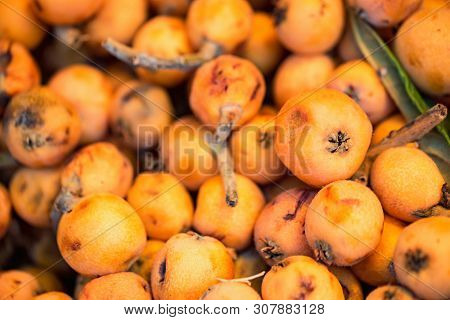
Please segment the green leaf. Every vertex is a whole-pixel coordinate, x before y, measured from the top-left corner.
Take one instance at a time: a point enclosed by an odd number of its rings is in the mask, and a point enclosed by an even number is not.
[[[422,97],[405,70],[388,46],[370,26],[370,25],[360,18],[353,10],[348,10],[354,37],[359,48],[367,60],[378,72],[384,85],[403,115],[409,121],[428,110],[434,103],[430,101],[428,102]],[[445,139],[442,139],[444,149],[450,145],[450,134],[448,126],[442,123],[436,127]]]

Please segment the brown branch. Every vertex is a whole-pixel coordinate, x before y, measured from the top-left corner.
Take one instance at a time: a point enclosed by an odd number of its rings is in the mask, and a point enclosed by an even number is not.
[[[55,34],[59,41],[60,41],[69,47],[75,49],[79,49],[83,43],[89,40],[90,39],[89,35],[85,34],[82,33],[80,29],[70,26],[58,26],[54,28],[54,30]]]
[[[168,59],[158,58],[147,54],[147,53],[138,51],[115,40],[110,38],[108,38],[102,45],[105,50],[118,59],[134,67],[142,67],[154,71],[162,69],[179,69],[183,70],[196,68],[197,67],[221,54],[222,50],[219,46],[211,42],[206,42],[199,52],[191,54],[182,55],[172,59]]]

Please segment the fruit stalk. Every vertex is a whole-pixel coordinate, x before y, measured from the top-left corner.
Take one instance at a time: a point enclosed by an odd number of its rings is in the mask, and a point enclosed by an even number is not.
[[[153,71],[164,69],[172,69],[189,70],[197,67],[219,55],[222,51],[219,46],[211,42],[206,42],[197,53],[182,55],[172,59],[166,59],[158,58],[136,50],[117,41],[110,38],[108,38],[102,45],[106,51],[118,59],[134,67],[141,67]]]

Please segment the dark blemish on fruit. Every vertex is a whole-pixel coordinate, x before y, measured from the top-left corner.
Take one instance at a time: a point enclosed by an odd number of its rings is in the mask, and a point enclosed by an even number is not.
[[[413,272],[417,273],[424,269],[428,267],[429,261],[429,257],[420,249],[418,248],[414,250],[409,249],[405,254],[405,266],[407,270]]]
[[[347,199],[343,199],[339,200],[340,203],[345,205],[352,206],[358,206],[360,204],[360,200],[351,198],[345,198]]]
[[[13,283],[18,286],[19,285],[22,283],[21,280],[13,279]]]
[[[307,277],[309,278],[301,278],[300,283],[300,288],[299,292],[294,299],[297,300],[305,300],[311,292],[313,292],[315,288],[311,279],[311,278]]]
[[[285,221],[292,220],[296,217],[298,211],[301,207],[303,203],[304,203],[314,194],[316,194],[314,192],[306,191],[301,191],[297,199],[295,207],[293,212],[290,212],[286,214],[283,218]]]
[[[322,240],[316,240],[314,244],[314,254],[317,260],[321,260],[323,262],[328,265],[332,264],[335,258],[332,252],[332,249],[330,245],[326,242]]]
[[[121,98],[121,103],[124,104],[129,102],[131,98],[133,98],[135,94],[135,91],[132,89],[131,89],[125,93]]]
[[[164,283],[165,279],[166,271],[166,260],[165,258],[161,264],[160,264],[158,272],[160,277],[159,282],[160,284]]]
[[[28,185],[26,181],[24,181],[24,182],[20,184],[19,188],[19,192],[22,193],[27,189]]]
[[[336,134],[331,134],[328,138],[329,145],[327,146],[326,150],[330,152],[331,153],[343,153],[348,151],[350,147],[350,138],[346,133],[339,130]]]
[[[73,251],[78,251],[81,247],[81,243],[79,241],[75,241],[70,245],[70,249]]]
[[[260,240],[266,245],[260,249],[260,251],[264,259],[269,260],[278,261],[283,259],[284,255],[280,248],[276,242],[270,239],[265,238]]]
[[[36,207],[39,206],[39,205],[42,201],[44,197],[44,195],[42,191],[43,190],[38,190],[34,195],[31,200],[32,200],[32,202]]]
[[[43,11],[43,7],[39,0],[33,0],[35,4],[36,9],[41,12]]]
[[[241,63],[237,62],[238,63],[234,63],[232,66],[232,67],[234,70],[241,66]]]
[[[356,88],[352,85],[349,85],[343,92],[346,94],[355,101],[355,102],[360,103],[360,100],[361,101]]]
[[[273,142],[275,137],[275,133],[273,132],[269,132],[265,131],[267,132],[260,132],[258,141],[262,146],[265,149],[267,149],[273,145]]]
[[[391,259],[390,263],[389,261],[388,270],[391,276],[395,278],[396,277],[394,265],[393,261]]]
[[[395,296],[395,290],[386,290],[385,292],[384,290],[383,296],[383,300],[394,300]]]
[[[322,0],[320,4],[320,6],[319,15],[322,16],[325,14],[325,11],[327,7],[327,3],[326,2]]]
[[[449,209],[450,209],[450,188],[447,183],[444,183],[441,190],[442,194],[442,197],[440,203],[444,208]]]
[[[275,26],[278,26],[285,21],[287,13],[287,7],[276,7],[273,12],[274,22]]]
[[[24,129],[33,129],[43,124],[43,121],[38,113],[28,108],[27,108],[18,115],[15,122],[15,127],[20,127]]]
[[[250,99],[251,100],[255,99],[256,96],[261,86],[261,83],[258,81],[255,86],[251,94]]]

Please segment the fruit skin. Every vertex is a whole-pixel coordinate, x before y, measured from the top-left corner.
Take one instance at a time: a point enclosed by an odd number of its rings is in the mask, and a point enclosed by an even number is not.
[[[362,287],[359,281],[349,268],[342,267],[330,266],[329,271],[337,278],[341,285],[346,300],[363,300],[364,296]]]
[[[280,111],[276,120],[276,147],[277,155],[289,170],[305,183],[315,187],[319,187],[334,181],[350,178],[358,169],[362,163],[370,143],[372,132],[372,126],[367,116],[357,103],[346,95],[336,90],[328,89],[321,89],[314,92],[308,92],[295,96],[287,102]]]
[[[254,230],[254,240],[257,251],[268,265],[273,265],[290,256],[298,255],[313,256],[312,250],[309,247],[304,232],[304,225],[307,209],[316,192],[309,190],[303,190],[298,188],[285,191],[279,195],[264,207],[257,219]]]
[[[360,262],[351,267],[353,272],[360,280],[372,286],[379,286],[395,282],[395,277],[393,273],[393,269],[392,260],[397,242],[400,235],[405,226],[402,222],[385,214],[384,220],[384,224],[380,242],[372,254],[368,256]]]
[[[48,87],[71,103],[79,115],[81,122],[81,134],[80,143],[85,144],[95,142],[101,140],[106,136],[108,128],[109,108],[113,92],[112,86],[107,76],[96,68],[82,64],[73,64],[57,72],[50,80],[48,84]]]
[[[168,173],[141,173],[135,180],[127,195],[127,200],[140,216],[145,226],[149,238],[160,240],[167,240],[175,234],[188,231],[191,227],[194,213],[194,206],[190,195],[183,185],[179,183],[176,177]]]
[[[49,89],[45,87],[38,87],[14,96],[5,111],[3,119],[3,135],[9,150],[15,159],[27,166],[33,168],[39,168],[53,166],[59,163],[74,149],[78,142],[80,137],[80,122],[78,114],[74,110],[72,105]]]
[[[0,56],[2,60],[1,65],[2,86],[0,90],[0,111],[7,103],[8,99],[20,93],[25,92],[39,85],[41,81],[41,74],[38,65],[27,48],[19,42],[14,42],[7,39],[0,38]]]
[[[0,33],[3,37],[19,42],[29,49],[33,49],[39,45],[46,34],[43,29],[41,29],[40,23],[32,10],[31,5],[32,0],[4,0],[0,6]]]
[[[282,44],[292,52],[306,54],[312,54],[323,53],[333,48],[338,41],[344,28],[344,19],[345,14],[343,0],[278,0],[276,4],[275,18],[279,38]]]
[[[60,189],[60,181],[61,167],[56,168],[34,169],[26,168],[22,168],[16,171],[10,183],[10,191],[12,204],[17,214],[28,223],[35,227],[46,228],[51,226],[50,217],[50,213],[53,202],[57,195]]]
[[[114,134],[118,137],[128,146],[134,149],[154,147],[158,143],[165,128],[168,127],[172,119],[173,112],[173,106],[168,92],[162,87],[145,83],[141,81],[128,81],[119,86],[113,96],[110,108],[110,125]]]
[[[415,300],[414,295],[406,289],[400,286],[396,285],[386,285],[377,288],[370,292],[366,298],[366,300]]]
[[[420,89],[429,94],[435,96],[450,95],[450,80],[448,76],[450,72],[450,61],[441,53],[450,51],[450,6],[447,6],[439,10],[423,9],[416,12],[403,23],[398,32],[401,36],[395,38],[394,43],[394,51],[397,57],[414,82]],[[413,30],[407,31],[414,26]]]
[[[0,239],[3,238],[8,230],[11,222],[11,202],[9,194],[7,189],[1,184],[0,185]]]
[[[262,296],[264,300],[344,300],[344,296],[341,285],[338,280],[333,274],[329,272],[325,266],[313,260],[312,258],[304,256],[292,256],[273,266],[269,272],[264,276],[262,287]]]
[[[442,195],[442,188],[445,182],[443,177],[438,168],[431,158],[420,149],[405,147],[399,147],[391,148],[381,153],[375,160],[372,166],[370,176],[371,187],[377,195],[381,202],[385,211],[392,216],[403,221],[410,222],[417,220],[419,218],[413,213],[422,210],[426,210],[440,202]]]
[[[308,208],[305,220],[305,232],[308,243],[313,250],[316,257],[328,265],[349,266],[357,263],[374,251],[380,242],[384,216],[380,202],[374,193],[368,188],[363,185],[353,181],[342,180],[331,183],[320,190],[314,198]]]
[[[23,271],[15,270],[6,271],[0,272],[0,300],[29,300],[33,298],[40,290],[39,284],[35,277],[28,273]]]
[[[122,43],[126,44],[130,43],[137,30],[147,20],[147,0],[104,0],[104,3],[98,12],[85,26],[84,31],[89,37],[87,43],[94,53],[98,55],[106,55],[106,51],[101,46],[102,42],[110,37]]]
[[[154,259],[157,252],[164,247],[165,242],[158,240],[148,240],[145,247],[143,251],[135,263],[131,266],[130,271],[134,272],[142,277],[146,280],[150,282],[151,276],[151,271]]]
[[[450,299],[450,257],[448,253],[450,252],[450,217],[430,217],[415,222],[406,227],[401,234],[398,241],[394,255],[394,262],[396,278],[400,283],[408,288],[417,296],[424,299]]]
[[[200,300],[261,300],[260,296],[248,283],[227,281],[228,282],[221,282],[210,287],[205,292],[200,298]]]
[[[264,79],[261,73],[254,64],[247,60],[230,55],[221,55],[198,68],[193,79],[189,98],[191,108],[195,116],[200,119],[203,124],[214,128],[219,122],[221,108],[227,105],[239,105],[242,109],[242,115],[237,121],[236,125],[241,125],[247,122],[257,114],[261,106],[265,93],[266,88]]]
[[[108,0],[32,0],[32,8],[37,16],[45,22],[51,25],[72,25],[80,23],[86,20],[99,10],[104,1],[110,1]]]
[[[368,116],[372,124],[376,124],[385,118],[395,110],[394,103],[388,94],[375,70],[367,62],[359,60],[351,60],[337,67],[331,75],[327,87],[338,90],[348,95],[358,103]]]
[[[217,238],[227,246],[238,250],[242,250],[249,246],[252,240],[253,231],[256,220],[262,209],[265,203],[264,197],[261,191],[257,185],[249,179],[240,175],[236,175],[236,186],[239,197],[237,205],[231,208],[225,201],[225,193],[221,176],[216,176],[209,179],[200,187],[197,198],[197,205],[194,216],[193,228],[202,234]]]
[[[391,132],[399,129],[406,125],[406,121],[404,117],[400,114],[395,114],[380,122],[374,129],[371,143],[372,145],[380,143],[384,138],[388,136]],[[407,145],[412,146],[415,144],[413,143]]]
[[[161,147],[162,157],[165,167],[169,172],[179,179],[182,184],[191,191],[195,191],[209,178],[218,174],[217,162],[208,144],[207,137],[211,135],[210,131],[199,123],[195,117],[191,116],[185,116],[172,123],[168,130],[164,131]]]
[[[191,232],[176,235],[167,241],[164,247],[156,254],[151,273],[151,283],[154,299],[169,300],[197,300],[212,285],[218,283],[218,278],[225,279],[232,279],[234,272],[234,266],[232,258],[223,244],[219,241],[210,237],[203,237],[197,234]]]
[[[139,28],[133,40],[133,48],[140,52],[144,52],[150,55],[158,58],[171,59],[176,58],[182,55],[193,53],[193,49],[188,37],[186,25],[183,19],[175,17],[163,16],[158,16],[151,19]],[[172,87],[177,85],[184,81],[189,74],[187,71],[173,69],[169,70],[164,70],[152,71],[142,68],[138,68],[137,72],[140,78],[145,81],[167,87]]]
[[[379,27],[389,27],[397,25],[419,8],[423,0],[404,0],[400,1],[380,0],[348,0],[349,5],[354,8],[367,20],[373,25]]]
[[[246,41],[238,48],[237,53],[238,55],[251,61],[260,69],[262,73],[266,75],[272,72],[276,67],[284,55],[284,51],[278,39],[278,38],[272,16],[265,12],[256,12],[253,17],[251,33]]]
[[[62,292],[52,291],[51,292],[47,292],[36,296],[35,295],[34,300],[72,300],[72,298],[68,295]]]
[[[275,120],[276,112],[271,108],[264,106],[260,113],[256,115],[253,119],[233,133],[230,142],[231,151],[233,159],[235,172],[242,174],[258,184],[265,185],[274,182],[283,176],[286,171],[285,167],[276,155],[274,144],[275,136]]]
[[[146,243],[145,227],[135,210],[124,200],[116,195],[105,193],[98,193],[84,198],[76,204],[70,213],[63,214],[57,230],[57,243],[63,257],[72,268],[82,275],[103,275],[127,270],[140,255]]]
[[[186,20],[190,40],[195,49],[199,49],[207,41],[218,45],[227,53],[233,52],[239,44],[243,43],[249,36],[252,28],[253,11],[249,3],[245,0],[194,0],[189,8]]]
[[[329,79],[335,67],[335,64],[329,56],[324,54],[318,54],[316,55],[291,55],[286,58],[277,69],[273,82],[273,94],[277,107],[280,108],[291,98],[306,91],[315,90],[324,87]]]
[[[147,281],[140,276],[132,272],[120,272],[99,277],[86,283],[80,293],[79,300],[151,300],[150,286]]]

